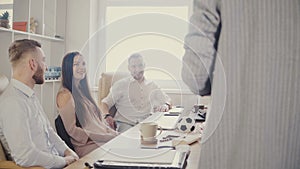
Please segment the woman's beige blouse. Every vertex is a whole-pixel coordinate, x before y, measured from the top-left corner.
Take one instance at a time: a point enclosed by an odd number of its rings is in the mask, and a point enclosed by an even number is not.
[[[96,112],[96,108],[88,99],[84,99],[85,106],[88,111],[84,114],[84,120],[86,121],[83,125],[82,121],[83,119],[79,119],[80,125],[81,123],[82,128],[76,126],[75,105],[74,100],[70,92],[68,90],[66,95],[71,95],[71,97],[66,97],[59,94],[57,98],[62,97],[69,98],[63,106],[58,107],[59,113],[61,117],[67,132],[71,136],[71,141],[74,147],[77,154],[81,157],[93,150],[102,145],[113,138],[119,133],[110,128],[102,121],[100,116]],[[62,89],[64,93],[64,96],[66,92],[66,89]]]

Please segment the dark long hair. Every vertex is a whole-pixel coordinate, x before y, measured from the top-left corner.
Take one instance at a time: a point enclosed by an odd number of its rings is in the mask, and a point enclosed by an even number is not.
[[[82,80],[80,80],[78,88],[74,85],[73,71],[73,67],[74,57],[78,55],[82,55],[78,52],[70,52],[65,55],[62,62],[62,86],[68,89],[72,94],[75,104],[76,118],[80,123],[82,125],[86,123],[84,116],[85,113],[89,113],[85,105],[84,104],[84,100],[82,100],[86,97],[94,106],[100,119],[101,119],[101,114],[99,109],[91,95],[86,75]]]

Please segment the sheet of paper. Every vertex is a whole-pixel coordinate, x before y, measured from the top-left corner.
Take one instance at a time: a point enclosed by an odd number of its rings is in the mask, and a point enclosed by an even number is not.
[[[171,109],[167,112],[171,115],[179,115],[183,112],[184,108],[173,108]]]
[[[179,116],[162,116],[155,122],[159,125],[157,126],[161,126],[163,128],[161,129],[172,130],[176,128],[176,126]]]
[[[159,125],[158,126],[162,127],[162,129],[168,130],[172,130],[176,128],[176,125],[179,118],[179,116],[168,116],[164,115],[164,112],[157,112],[155,113],[144,121],[145,122],[155,122]]]

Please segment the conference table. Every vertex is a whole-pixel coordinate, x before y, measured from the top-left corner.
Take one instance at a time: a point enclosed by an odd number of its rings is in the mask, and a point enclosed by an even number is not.
[[[92,167],[94,163],[95,162],[105,155],[109,150],[111,148],[123,148],[125,147],[129,149],[131,148],[134,149],[141,147],[140,132],[139,130],[140,124],[137,124],[137,125],[126,131],[127,132],[122,133],[113,139],[81,158],[77,161],[66,167],[65,169],[83,169],[89,168],[84,164],[89,163]],[[196,141],[190,144],[189,143],[190,149],[190,153],[186,161],[185,169],[198,169],[198,163],[200,156],[200,141],[198,138]],[[196,134],[197,134],[201,135],[200,130],[201,129],[198,129],[203,127],[202,123],[196,123]],[[166,130],[162,130],[162,135],[167,133],[169,132],[173,132],[175,131]]]

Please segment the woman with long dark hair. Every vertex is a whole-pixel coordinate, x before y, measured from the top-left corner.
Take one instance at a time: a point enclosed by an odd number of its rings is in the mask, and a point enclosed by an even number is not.
[[[105,143],[115,137],[118,133],[105,124],[102,118],[100,111],[91,95],[88,84],[87,80],[86,71],[86,67],[85,62],[82,55],[78,52],[70,52],[64,56],[62,63],[62,86],[60,90],[57,95],[57,106],[61,117],[67,132],[71,138],[71,141],[78,155],[81,157]]]

